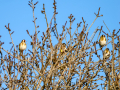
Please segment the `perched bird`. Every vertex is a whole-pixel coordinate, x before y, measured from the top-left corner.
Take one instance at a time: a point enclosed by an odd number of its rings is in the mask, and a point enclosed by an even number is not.
[[[60,53],[64,54],[62,53],[67,52],[66,44],[64,43],[63,42],[60,48]]]
[[[102,35],[99,40],[99,44],[102,50],[102,47],[106,44],[106,40],[105,35]]]
[[[23,39],[19,45],[19,48],[20,54],[23,53],[23,52],[26,48],[27,47],[25,42],[27,41],[24,40]]]
[[[106,48],[103,53],[103,57],[104,59],[108,59],[110,57],[110,53],[109,48]]]

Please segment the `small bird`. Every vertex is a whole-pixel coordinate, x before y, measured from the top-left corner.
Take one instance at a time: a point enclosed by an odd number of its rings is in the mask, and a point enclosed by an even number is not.
[[[99,40],[99,43],[101,50],[102,48],[106,43],[106,40],[105,35],[102,35]]]
[[[64,54],[62,53],[67,52],[66,44],[64,43],[63,42],[60,48],[60,53]]]
[[[108,59],[110,57],[110,53],[109,48],[106,48],[103,53],[103,57],[104,59]]]
[[[26,48],[27,46],[25,42],[27,41],[24,40],[23,39],[19,45],[19,49],[20,53],[24,53],[23,52]]]

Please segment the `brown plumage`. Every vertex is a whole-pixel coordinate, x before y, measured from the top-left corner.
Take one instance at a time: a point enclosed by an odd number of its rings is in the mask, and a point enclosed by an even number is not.
[[[23,39],[19,45],[19,49],[20,53],[24,53],[23,52],[26,48],[27,47],[25,42],[27,41],[24,40]]]
[[[110,57],[110,53],[109,48],[106,48],[103,53],[103,57],[104,59],[108,59]]]
[[[62,53],[67,52],[66,45],[67,44],[63,43],[62,44],[60,48],[60,53],[64,54]]]
[[[106,43],[106,40],[105,35],[102,35],[99,40],[99,43],[101,49]]]

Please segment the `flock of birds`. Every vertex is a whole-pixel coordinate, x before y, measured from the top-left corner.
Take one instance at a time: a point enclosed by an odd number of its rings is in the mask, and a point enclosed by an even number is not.
[[[101,50],[102,48],[102,47],[106,45],[106,40],[105,35],[101,35],[100,40],[99,38],[99,43]],[[109,48],[106,48],[103,53],[103,59],[108,59],[110,57],[110,53]]]
[[[27,41],[24,40],[23,39],[19,45],[19,49],[20,53],[24,53],[23,52],[26,48],[27,46],[25,42]],[[105,35],[101,35],[100,40],[99,38],[99,43],[101,50],[102,48],[102,47],[106,45],[106,39]],[[103,53],[103,59],[108,59],[110,57],[110,53],[109,48],[106,48]],[[66,44],[64,43],[62,43],[60,50],[61,53],[63,53],[67,51]]]

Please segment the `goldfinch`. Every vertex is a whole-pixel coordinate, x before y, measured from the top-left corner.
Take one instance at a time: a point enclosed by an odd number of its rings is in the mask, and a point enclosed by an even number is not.
[[[67,52],[66,45],[65,43],[62,43],[60,50],[60,54],[61,53]]]
[[[101,48],[106,44],[106,40],[105,35],[102,35],[99,40],[99,44]]]
[[[20,53],[22,52],[23,54],[23,52],[26,48],[27,47],[25,42],[27,41],[24,40],[23,39],[19,45],[19,49]]]
[[[110,57],[110,53],[109,48],[106,48],[103,53],[103,57],[104,59],[108,59]]]

